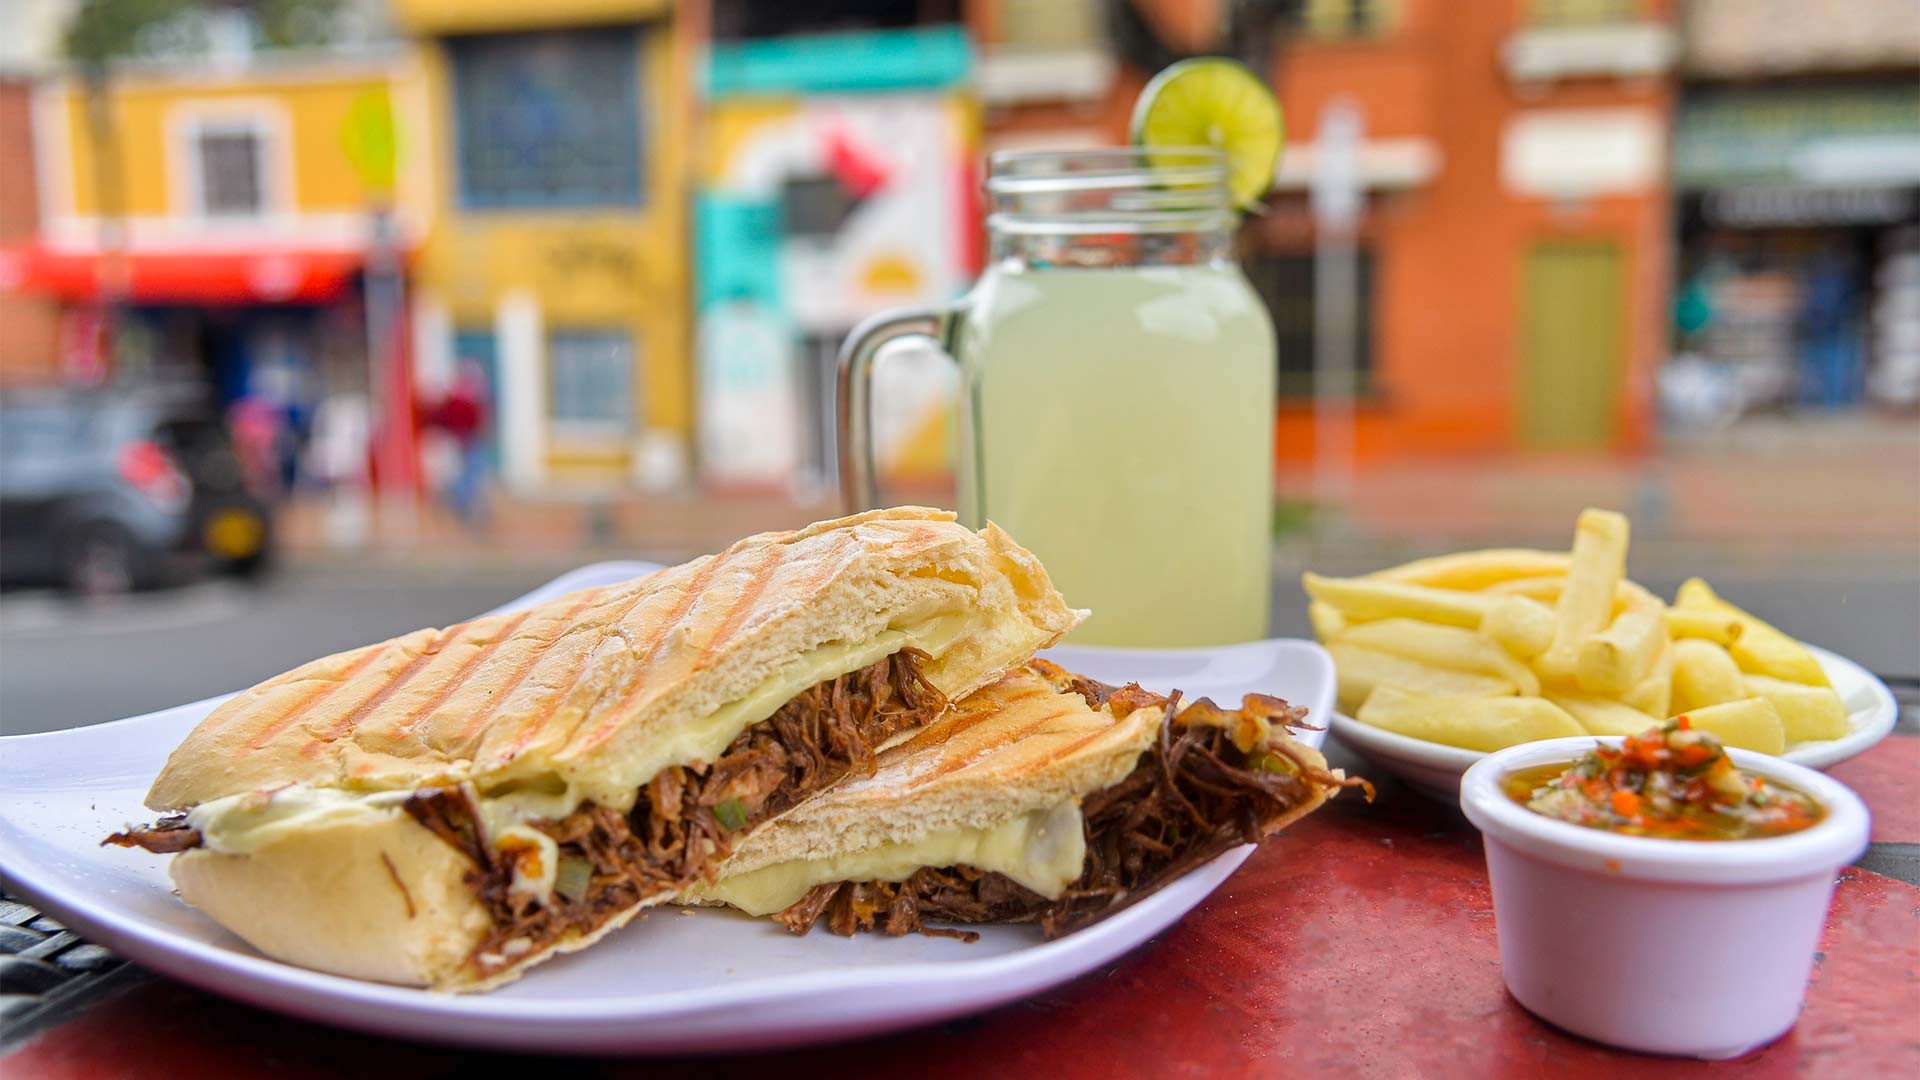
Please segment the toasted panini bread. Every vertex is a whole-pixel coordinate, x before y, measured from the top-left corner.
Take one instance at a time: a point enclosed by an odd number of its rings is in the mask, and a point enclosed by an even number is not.
[[[546,956],[582,947],[698,878],[737,842],[809,795],[869,768],[878,747],[906,735],[1070,629],[1084,614],[1067,608],[1037,561],[993,525],[975,534],[941,511],[902,507],[745,539],[723,552],[617,586],[582,591],[526,611],[415,633],[315,661],[240,694],[214,711],[174,752],[147,797],[150,808],[185,814],[116,836],[116,841],[178,854],[170,868],[183,898],[275,958],[355,977],[460,990],[498,986]]]

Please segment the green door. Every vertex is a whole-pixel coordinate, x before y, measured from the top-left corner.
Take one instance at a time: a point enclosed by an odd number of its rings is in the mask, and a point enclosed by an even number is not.
[[[1620,391],[1624,326],[1622,255],[1616,244],[1557,242],[1536,245],[1528,255],[1525,282],[1519,434],[1522,445],[1543,448],[1604,448],[1613,442]]]

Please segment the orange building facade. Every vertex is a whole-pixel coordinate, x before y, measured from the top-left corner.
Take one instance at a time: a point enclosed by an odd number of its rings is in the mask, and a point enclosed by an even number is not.
[[[1358,391],[1353,414],[1353,451],[1361,460],[1542,450],[1631,451],[1644,446],[1654,430],[1654,377],[1667,349],[1671,247],[1668,154],[1678,46],[1670,0],[1305,0],[1296,22],[1280,26],[1268,74],[1285,111],[1289,140],[1265,214],[1250,217],[1242,232],[1242,266],[1272,308],[1281,347],[1276,454],[1283,464],[1311,459],[1315,445],[1313,306],[1315,227],[1308,190],[1323,160],[1317,136],[1324,111],[1340,100],[1358,108],[1362,129],[1354,168],[1365,194],[1359,226]],[[1130,106],[1148,74],[1126,56],[1126,43],[1057,16],[1039,30],[1010,29],[1009,4],[978,3],[969,12],[982,46],[988,149],[1123,142]],[[1173,0],[1129,0],[1139,28],[1174,55],[1217,51],[1218,10]],[[1093,70],[1103,50],[1113,61],[1104,78]],[[1086,71],[1079,81],[1037,74]]]
[[[1364,371],[1354,419],[1356,452],[1363,458],[1539,449],[1630,450],[1643,446],[1653,429],[1653,380],[1666,348],[1671,243],[1665,154],[1671,122],[1674,43],[1666,2],[1572,5],[1406,0],[1374,34],[1337,40],[1296,39],[1281,48],[1273,73],[1292,139],[1274,212],[1249,224],[1248,271],[1258,282],[1265,259],[1310,253],[1314,231],[1304,197],[1284,194],[1311,172],[1318,121],[1330,103],[1342,97],[1359,106],[1365,126],[1358,167],[1368,194],[1360,231]],[[1314,446],[1312,399],[1283,395],[1276,439],[1281,460],[1305,460]],[[1296,363],[1282,356],[1283,387]],[[1275,311],[1285,343],[1289,316]]]

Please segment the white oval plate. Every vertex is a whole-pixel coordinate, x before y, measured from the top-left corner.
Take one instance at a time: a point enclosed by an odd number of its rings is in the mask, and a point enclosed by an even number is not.
[[[334,977],[267,959],[173,896],[163,857],[98,845],[106,833],[152,816],[140,803],[167,754],[224,696],[108,724],[0,739],[0,869],[11,888],[77,931],[156,971],[258,1006],[373,1032],[468,1045],[559,1052],[747,1050],[814,1043],[892,1030],[984,1010],[1064,983],[1146,942],[1207,897],[1249,855],[1250,846],[1232,850],[1108,920],[1051,943],[1025,926],[985,927],[977,943],[917,937],[789,935],[772,924],[717,910],[658,911],[586,950],[545,963],[509,987],[481,996],[455,996]],[[1095,678],[1185,691],[1237,704],[1241,692],[1276,693],[1325,717],[1332,709],[1334,682],[1330,657],[1310,642],[1275,640],[1215,649],[1162,651],[1061,648],[1053,656]],[[650,571],[648,563],[604,563],[573,572],[505,607],[509,609]],[[1324,734],[1310,731],[1303,740],[1318,745]]]
[[[1781,757],[1796,764],[1823,770],[1859,754],[1889,734],[1898,717],[1898,705],[1887,686],[1859,664],[1822,648],[1807,646],[1820,662],[1849,711],[1850,733],[1840,739],[1792,743]],[[1378,766],[1426,794],[1443,801],[1457,802],[1460,776],[1486,753],[1425,741],[1365,724],[1343,714],[1335,714],[1330,721],[1334,735]]]

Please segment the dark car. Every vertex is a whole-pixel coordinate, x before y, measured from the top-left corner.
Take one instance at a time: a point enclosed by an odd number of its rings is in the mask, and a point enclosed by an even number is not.
[[[188,398],[159,393],[21,393],[0,398],[0,578],[9,583],[53,583],[83,594],[109,593],[167,583],[206,565],[248,574],[264,568],[271,555],[271,519],[266,503],[249,490],[225,427],[211,409]]]

